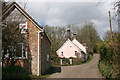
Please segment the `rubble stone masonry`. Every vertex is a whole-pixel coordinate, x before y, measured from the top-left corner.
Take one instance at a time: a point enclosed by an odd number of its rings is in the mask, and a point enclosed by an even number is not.
[[[39,29],[31,22],[28,20],[27,21],[28,33],[29,37],[28,35],[29,50],[30,50],[29,54],[31,57],[30,56],[31,62],[31,71],[33,75],[37,75],[38,73],[38,33]]]

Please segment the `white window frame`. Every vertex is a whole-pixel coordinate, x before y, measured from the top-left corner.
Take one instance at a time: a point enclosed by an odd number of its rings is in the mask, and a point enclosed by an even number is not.
[[[49,54],[47,54],[47,61],[49,61]]]
[[[27,59],[28,58],[27,55],[28,54],[26,50],[25,55],[24,57],[23,54],[24,44],[23,43],[19,43],[22,45],[22,57],[13,57],[16,59]],[[25,56],[26,56],[26,57],[25,58]]]
[[[27,22],[19,24],[20,28],[20,29],[24,26],[25,26],[21,31],[21,35],[22,33],[26,33],[27,32],[23,30],[26,29],[27,29]]]

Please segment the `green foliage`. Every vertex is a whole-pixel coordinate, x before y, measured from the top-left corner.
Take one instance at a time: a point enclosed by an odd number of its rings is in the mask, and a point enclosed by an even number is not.
[[[12,65],[4,67],[2,69],[2,78],[5,79],[20,79],[29,80],[30,79],[29,74],[29,72],[28,72],[23,68],[19,66],[15,66]]]
[[[119,51],[120,47],[119,43],[120,45],[120,34],[116,33],[114,33],[114,35],[112,39],[106,39],[103,41],[102,41],[98,44],[98,48],[99,52],[101,55],[101,60],[110,61],[114,62],[113,61],[115,62],[118,56],[120,56],[119,52],[120,53]],[[115,59],[115,57],[116,57],[116,58]]]
[[[33,79],[41,79],[41,76],[34,75],[30,75],[30,78]]]
[[[60,60],[61,58],[56,58],[58,57],[54,58],[55,59],[57,60],[50,60],[53,62],[51,62],[53,66],[70,66],[70,62],[68,58],[62,58],[62,62],[63,65],[60,64]],[[89,60],[84,61],[82,58],[72,58],[72,65],[78,65],[87,63],[93,59],[93,56],[91,56],[87,59]],[[53,58],[53,57],[52,56],[52,58]]]
[[[87,43],[88,49],[88,53],[92,55],[93,55],[93,52],[97,52],[97,46],[96,42],[97,44],[100,40],[100,37],[99,37],[97,32],[93,24],[94,23],[89,22],[87,23],[81,28],[77,26],[70,25],[68,26],[71,31],[71,36],[72,38],[73,34],[72,36],[73,33],[77,33],[77,40],[82,43]],[[49,25],[45,26],[45,29],[48,34],[49,37],[52,43],[51,46],[51,63],[54,65],[58,65],[56,64],[60,63],[60,61],[56,53],[56,52],[63,44],[66,40],[66,31],[67,27],[60,27],[48,26]],[[66,65],[68,65],[67,63]]]
[[[81,58],[71,58],[72,60],[72,64],[70,64],[70,62],[68,58],[62,58],[62,66],[66,66],[75,65],[80,65],[83,61],[83,59]]]
[[[81,65],[79,64],[83,63],[84,60],[81,58],[79,58],[77,59],[74,58],[72,59],[73,63],[72,65]]]
[[[77,36],[78,41],[82,43],[86,43],[88,47],[88,53],[92,53],[91,54],[95,52],[97,52],[97,43],[100,41],[100,37],[99,37],[94,25],[92,22],[89,22],[84,25],[83,26],[81,29],[77,29],[77,33],[78,31]]]
[[[107,54],[106,42],[107,43],[106,41],[99,43],[98,46],[99,53],[102,54],[100,56],[101,60],[106,59],[108,57]]]
[[[49,26],[45,26],[45,29],[48,34],[48,36],[50,39],[52,44],[51,45],[51,50],[52,56],[57,54],[56,53],[56,52],[59,47],[64,43],[66,39],[65,35],[66,29],[62,27],[55,27]]]
[[[6,55],[8,52],[9,54],[9,58],[13,58],[17,52],[18,56],[21,51],[21,48],[18,47],[20,47],[20,43],[26,43],[26,40],[24,35],[20,33],[22,32],[21,31],[18,25],[19,25],[19,22],[10,21],[5,25],[7,26],[3,26],[2,31],[2,48],[4,52],[3,53],[3,59],[5,54]],[[15,50],[16,48],[16,52]]]
[[[56,68],[52,66],[47,70],[46,69],[45,73],[40,76],[34,75],[30,75],[30,78],[33,79],[42,79],[46,78],[50,76],[50,74],[54,73],[56,70]]]
[[[87,60],[83,62],[83,64],[86,63],[90,62],[93,58],[93,56],[89,56]]]
[[[109,65],[103,61],[101,61],[100,63],[99,61],[98,67],[100,71],[105,78],[116,78],[116,74],[115,76],[116,73],[114,69],[113,65]]]
[[[59,56],[53,55],[54,56],[50,57],[51,63],[52,65],[56,66],[60,65],[60,58],[57,57]]]
[[[56,67],[51,66],[48,70],[47,69],[43,75],[50,74],[54,73],[56,69],[54,68]]]
[[[62,66],[69,66],[70,64],[69,59],[67,58],[62,58]]]
[[[107,78],[111,77],[112,78],[120,78],[120,74],[119,76],[120,72],[120,68],[119,70],[120,64],[120,57],[119,59],[120,55],[120,50],[119,52],[120,46],[120,34],[119,33],[115,33],[114,31],[113,36],[112,38],[104,39],[104,41],[102,41],[98,44],[98,48],[100,55],[100,61],[103,62],[99,64],[101,65],[99,65],[101,70],[102,70],[103,75]],[[109,71],[111,69],[111,65],[113,68],[115,73],[110,74],[112,73]],[[103,66],[104,64],[105,66],[104,65],[105,70],[100,67]]]
[[[45,75],[38,76],[36,75],[29,75],[31,79],[42,79],[46,78],[50,76],[51,75],[47,74]]]

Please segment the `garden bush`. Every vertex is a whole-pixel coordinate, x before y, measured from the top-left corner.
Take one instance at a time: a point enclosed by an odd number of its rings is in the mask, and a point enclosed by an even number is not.
[[[81,58],[76,58],[78,59],[73,58],[72,61],[73,59],[73,65],[77,65],[81,64],[84,60]]]
[[[9,66],[3,67],[2,70],[2,79],[4,80],[5,79],[9,80],[7,79],[12,79],[12,80],[16,79],[20,80],[19,79],[27,80],[31,79],[29,77],[29,72],[27,71],[23,68],[19,66],[15,66],[11,65]]]
[[[105,77],[106,78],[118,78],[119,80],[120,76],[120,50],[119,52],[120,48],[120,34],[118,33],[113,33],[113,34],[112,38],[108,39],[104,39],[104,41],[102,41],[98,44],[98,48],[100,55],[100,61],[101,61],[98,66],[101,72]]]
[[[54,73],[56,69],[54,68],[56,67],[51,66],[48,70],[47,69],[43,75],[50,74]]]
[[[116,66],[114,65],[111,64],[111,65],[103,61],[99,61],[98,67],[100,71],[105,78],[116,78],[117,77],[117,73],[114,67]]]
[[[69,66],[70,64],[69,59],[67,58],[62,58],[62,65],[65,66]]]
[[[85,61],[84,59],[80,58],[71,58],[72,60],[72,64],[70,64],[70,62],[68,58],[62,58],[62,65],[61,65],[60,60],[61,58],[56,58],[56,60],[51,60],[51,62],[53,66],[67,66],[74,65],[78,65],[89,62],[91,59],[92,61],[93,56],[91,56]]]

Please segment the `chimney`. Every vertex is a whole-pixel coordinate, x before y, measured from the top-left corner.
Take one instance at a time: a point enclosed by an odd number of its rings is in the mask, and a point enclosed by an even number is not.
[[[84,43],[83,46],[86,46],[88,44]]]
[[[67,39],[70,39],[70,30],[68,28],[67,33]]]
[[[76,34],[74,32],[73,37],[73,39],[76,39]]]
[[[83,44],[82,45],[86,48],[87,48],[87,44],[85,43]]]

